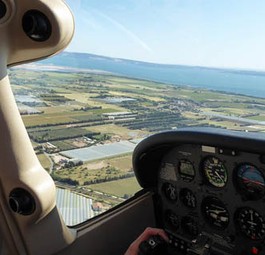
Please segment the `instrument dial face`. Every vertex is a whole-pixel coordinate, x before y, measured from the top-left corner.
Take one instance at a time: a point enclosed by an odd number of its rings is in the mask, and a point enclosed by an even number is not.
[[[191,217],[187,216],[186,216],[182,218],[181,223],[181,227],[185,233],[193,237],[196,237],[199,233],[197,221]]]
[[[180,199],[186,207],[192,208],[196,208],[197,203],[196,198],[194,194],[190,189],[184,188],[182,189],[181,189],[179,194],[180,198]]]
[[[168,200],[173,201],[171,202],[177,201],[177,192],[176,188],[173,184],[169,183],[164,183],[163,187],[162,188],[165,195]]]
[[[213,226],[220,229],[224,229],[228,226],[229,222],[229,214],[228,210],[224,204],[221,200],[215,197],[206,197],[202,202],[201,208],[202,210],[203,215],[204,215],[207,222],[208,223]]]
[[[260,199],[260,198],[264,196],[265,192],[265,181],[264,176],[261,171],[254,166],[249,164],[243,164],[237,169],[236,180],[237,183],[240,190],[244,192],[244,193],[249,199],[254,200]]]
[[[211,156],[212,157],[208,157],[203,161],[202,166],[203,173],[208,183],[217,188],[221,188],[225,186],[227,182],[228,178],[227,170],[226,169],[224,165],[217,157]]]
[[[263,217],[257,212],[254,209],[245,207],[245,208],[238,209],[240,210],[236,213],[236,221],[238,222],[239,228],[242,233],[249,238],[253,240],[260,240],[264,238],[265,236],[265,222]]]
[[[187,182],[191,182],[194,178],[195,176],[195,172],[193,164],[188,160],[184,159],[182,160],[180,160],[179,165],[179,169],[178,167],[180,177],[183,181]]]
[[[178,215],[177,215],[172,211],[171,210],[167,210],[165,214],[165,218],[166,220],[172,228],[176,230],[177,228],[178,230],[179,224],[179,219]]]

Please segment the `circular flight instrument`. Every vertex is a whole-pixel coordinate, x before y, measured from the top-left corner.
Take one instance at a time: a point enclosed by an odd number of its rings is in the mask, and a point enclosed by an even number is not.
[[[235,220],[237,223],[240,230],[244,235],[253,240],[260,240],[264,238],[265,236],[265,223],[264,219],[258,212],[253,209],[248,207],[243,207],[245,208],[241,208],[236,212],[235,216]]]
[[[184,232],[189,235],[193,237],[196,237],[199,233],[198,225],[197,221],[193,218],[188,216],[186,216],[182,218],[181,223],[181,227]]]
[[[177,200],[177,192],[176,188],[173,184],[169,183],[164,183],[162,189],[164,193],[166,198],[171,201],[173,202]]]
[[[189,160],[183,159],[181,160],[180,160],[178,169],[179,173],[181,179],[186,182],[190,182],[194,179],[195,175],[195,172],[193,164]]]
[[[176,215],[173,211],[169,210],[168,209],[165,213],[165,217],[166,221],[174,230],[178,229],[179,225],[179,219],[178,215]]]
[[[229,214],[228,210],[223,202],[219,199],[215,197],[207,197],[203,199],[201,207],[202,212],[207,222],[208,223],[213,226],[220,229],[224,229],[228,226],[229,222]]]
[[[196,198],[196,197],[193,192],[190,189],[184,188],[182,190],[181,188],[179,195],[180,199],[184,205],[190,208],[196,208],[197,203]]]
[[[256,200],[259,199],[264,196],[265,192],[265,179],[263,174],[258,168],[253,165],[249,164],[242,164],[237,168],[236,173],[236,183],[238,187],[243,193],[248,198],[252,200]]]
[[[205,177],[208,183],[213,186],[217,188],[221,188],[225,186],[227,182],[228,178],[227,170],[226,169],[223,163],[217,157],[211,156],[206,158],[205,158],[202,163],[202,170]]]

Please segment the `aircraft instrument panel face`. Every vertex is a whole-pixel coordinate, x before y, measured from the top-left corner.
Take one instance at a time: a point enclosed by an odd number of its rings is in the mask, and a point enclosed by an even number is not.
[[[164,228],[171,236],[174,240],[172,245],[177,247],[180,253],[187,254],[186,251],[194,238],[198,238],[199,234],[212,240],[211,242],[215,242],[227,249],[227,253],[215,253],[218,254],[240,254],[240,247],[244,246],[244,250],[252,249],[256,248],[260,250],[264,249],[265,229],[265,165],[260,154],[251,153],[243,151],[227,150],[221,148],[198,145],[183,144],[177,146],[166,153],[162,159],[158,174],[158,185],[159,207],[162,217],[161,221]]]

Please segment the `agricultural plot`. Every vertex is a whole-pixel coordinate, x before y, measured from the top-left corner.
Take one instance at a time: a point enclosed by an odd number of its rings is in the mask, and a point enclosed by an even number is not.
[[[131,170],[131,168],[126,170],[124,168],[123,170],[116,168],[113,166],[109,164],[105,165],[103,162],[102,167],[101,167],[97,169],[91,169],[85,165],[78,166],[54,171],[52,174],[56,181],[60,181],[60,182],[72,185],[77,185],[75,184],[82,185],[86,185],[90,186],[92,184],[101,183],[105,183],[109,181],[112,181],[122,179],[126,179],[134,176],[134,174]],[[97,164],[99,163],[98,161]]]
[[[99,134],[99,133],[94,132],[90,132],[84,129],[80,128],[65,128],[61,129],[56,129],[36,131],[29,132],[29,135],[32,140],[39,143],[57,141],[80,137],[84,136],[93,138],[92,137]]]
[[[131,197],[133,195],[138,191],[141,189],[141,188],[138,183],[134,177],[126,179],[125,179],[107,182],[105,183],[95,184],[91,184],[89,187],[90,189],[101,192],[106,194],[110,194],[114,196],[125,198]]]
[[[67,139],[65,140],[53,141],[52,144],[60,151],[69,150],[76,149],[77,147],[77,145],[76,147],[71,139]]]
[[[45,170],[50,171],[51,166],[51,162],[48,158],[48,156],[42,153],[43,154],[38,154],[37,156],[42,166]]]

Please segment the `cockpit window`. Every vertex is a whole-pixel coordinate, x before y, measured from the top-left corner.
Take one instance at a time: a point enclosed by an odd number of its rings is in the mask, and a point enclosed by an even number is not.
[[[256,0],[250,1],[216,1],[206,0],[192,1],[188,0],[140,1],[133,0],[105,1],[68,0],[76,21],[76,34],[70,46],[57,56],[38,62],[8,69],[19,109],[36,153],[43,166],[53,178],[57,187],[57,204],[67,224],[71,226],[76,225],[103,212],[133,196],[140,189],[133,172],[131,161],[132,152],[138,143],[146,137],[158,132],[177,129],[188,126],[208,126],[250,132],[263,132],[265,128],[265,40],[263,29],[265,22],[265,2]]]

